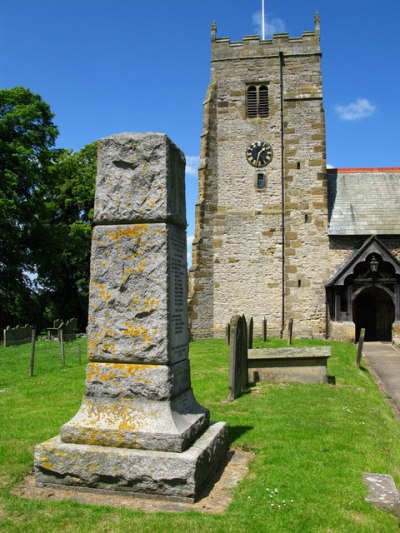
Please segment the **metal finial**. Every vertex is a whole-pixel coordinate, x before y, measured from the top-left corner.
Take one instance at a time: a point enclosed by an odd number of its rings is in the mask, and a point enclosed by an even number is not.
[[[315,20],[314,18],[315,26],[315,31],[318,32],[320,31],[320,16],[319,12],[316,12],[315,15]]]

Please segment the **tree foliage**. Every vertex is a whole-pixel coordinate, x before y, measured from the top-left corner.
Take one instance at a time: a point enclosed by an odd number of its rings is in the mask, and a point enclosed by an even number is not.
[[[31,298],[32,288],[27,272],[33,270],[32,251],[32,228],[36,218],[40,218],[43,205],[38,194],[46,181],[48,167],[52,159],[52,150],[58,131],[53,122],[53,115],[48,105],[37,95],[24,88],[19,87],[9,90],[0,90],[0,315],[2,324],[29,321],[33,318],[32,314],[34,303]]]
[[[18,87],[0,91],[0,327],[22,323],[31,323],[41,327],[46,319],[78,317],[82,328],[86,324],[87,310],[91,223],[93,206],[96,156],[96,144],[88,145],[79,152],[53,148],[59,131],[53,122],[54,116],[49,107],[39,96],[24,88]]]
[[[42,231],[45,245],[39,247],[36,263],[38,276],[37,280],[42,289],[43,297],[46,301],[45,309],[48,319],[56,317],[67,320],[73,316],[77,318],[82,329],[87,324],[90,250],[97,154],[97,144],[93,143],[84,147],[80,152],[61,150],[53,167],[53,183],[52,194],[48,196],[46,203],[46,223]],[[51,250],[51,255],[45,252]]]

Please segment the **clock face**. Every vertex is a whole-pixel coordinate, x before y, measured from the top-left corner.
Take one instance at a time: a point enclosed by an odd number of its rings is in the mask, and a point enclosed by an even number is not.
[[[273,151],[271,146],[269,143],[262,141],[256,141],[249,145],[246,151],[246,157],[248,162],[252,165],[256,167],[263,167],[269,164],[273,157]]]

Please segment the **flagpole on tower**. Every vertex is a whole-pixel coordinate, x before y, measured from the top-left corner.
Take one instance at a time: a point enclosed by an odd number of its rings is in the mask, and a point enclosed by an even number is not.
[[[265,40],[265,11],[264,0],[262,0],[262,40]]]

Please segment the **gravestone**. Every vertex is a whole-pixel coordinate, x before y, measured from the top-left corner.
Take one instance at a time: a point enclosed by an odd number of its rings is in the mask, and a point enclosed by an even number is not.
[[[231,320],[230,325],[230,351],[229,374],[229,381],[228,385],[229,393],[229,399],[232,400],[240,396],[247,384],[247,332],[246,321],[244,316],[235,315]]]
[[[225,338],[227,345],[230,345],[230,323],[227,323],[225,329]]]
[[[293,336],[293,318],[290,318],[288,324],[288,344],[290,345],[292,344]]]
[[[76,336],[78,331],[78,322],[76,318],[72,318],[64,323],[64,322],[60,325],[60,329],[64,330],[63,331],[63,336],[65,341],[69,341],[76,340]]]
[[[95,203],[95,225],[92,241],[88,339],[88,359],[86,393],[79,412],[62,427],[60,436],[37,446],[35,453],[36,481],[42,485],[64,484],[103,489],[147,493],[173,497],[193,499],[224,457],[227,450],[227,429],[224,423],[209,424],[209,411],[196,402],[191,386],[188,352],[186,241],[185,224],[184,155],[164,134],[117,134],[100,141]]]
[[[263,333],[262,338],[264,342],[267,340],[267,320],[265,316],[263,319],[263,328],[262,326]]]
[[[8,326],[7,328],[3,330],[3,344],[5,347],[9,346],[22,344],[31,342],[32,326],[28,325],[21,326],[17,326],[13,327]]]
[[[254,322],[252,317],[251,317],[248,324],[248,348],[251,349],[253,348],[253,340]]]

